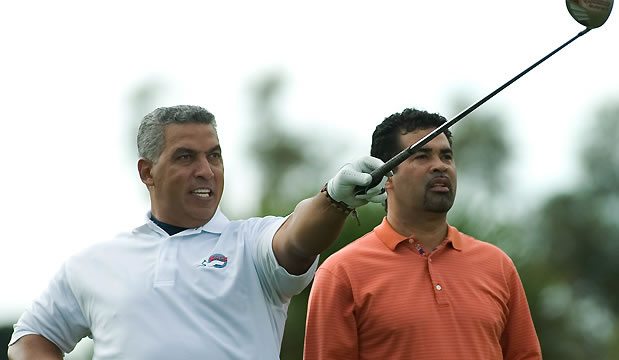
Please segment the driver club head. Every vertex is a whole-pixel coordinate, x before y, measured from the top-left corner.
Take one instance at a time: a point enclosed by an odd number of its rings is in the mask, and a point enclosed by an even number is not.
[[[566,5],[569,12],[576,21],[590,29],[599,27],[605,23],[611,12],[613,4],[613,0],[566,0]]]

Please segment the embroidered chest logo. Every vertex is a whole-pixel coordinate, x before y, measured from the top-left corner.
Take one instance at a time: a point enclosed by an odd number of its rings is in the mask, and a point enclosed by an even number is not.
[[[200,265],[204,267],[224,268],[227,265],[228,259],[225,255],[217,253],[211,255],[207,258],[203,259]]]

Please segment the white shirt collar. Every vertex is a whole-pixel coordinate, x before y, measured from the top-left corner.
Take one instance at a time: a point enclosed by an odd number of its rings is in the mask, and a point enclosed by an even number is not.
[[[226,227],[230,222],[230,221],[223,213],[219,207],[218,207],[212,218],[206,224],[199,228],[202,232],[203,231],[217,234],[221,234]]]

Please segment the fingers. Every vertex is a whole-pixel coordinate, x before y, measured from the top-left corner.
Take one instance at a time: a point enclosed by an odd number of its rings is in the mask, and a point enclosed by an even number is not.
[[[338,201],[343,202],[352,208],[364,205],[369,201],[376,202],[382,202],[386,196],[384,193],[384,186],[387,178],[383,177],[380,183],[368,190],[365,194],[355,195],[357,187],[368,186],[372,181],[372,177],[370,173],[384,164],[382,160],[369,156],[363,156],[353,162],[342,167],[338,172],[327,184],[327,191],[332,198]]]
[[[360,158],[355,162],[355,167],[360,171],[365,173],[369,173],[385,164],[384,163],[383,161],[377,158],[369,156],[364,156]]]
[[[343,168],[337,176],[339,181],[342,185],[346,185],[363,186],[369,184],[373,178],[367,173],[361,172],[357,169],[354,168],[354,165]]]
[[[377,203],[382,203],[386,200],[387,196],[384,186],[387,179],[385,176],[380,183],[374,187],[370,189],[364,194],[357,195],[357,198],[363,199],[370,202]]]

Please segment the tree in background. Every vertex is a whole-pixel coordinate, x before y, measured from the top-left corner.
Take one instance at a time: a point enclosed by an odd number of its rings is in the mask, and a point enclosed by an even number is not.
[[[510,212],[518,200],[510,190],[513,184],[506,170],[511,160],[512,148],[508,141],[501,116],[478,111],[453,128],[455,157],[458,170],[459,189],[456,204],[450,215],[450,223],[478,238],[496,244],[512,257],[521,275],[546,360],[619,359],[619,329],[615,326],[619,312],[619,262],[615,259],[619,251],[619,104],[609,104],[600,110],[582,140],[583,144],[581,156],[573,160],[582,164],[583,173],[575,188],[559,194],[551,194],[539,208],[531,210],[525,215]],[[328,154],[340,154],[346,146],[320,130],[298,134],[283,126],[295,119],[281,119],[276,100],[283,84],[283,78],[275,73],[256,84],[252,96],[254,100],[253,115],[255,127],[249,152],[256,163],[262,191],[258,215],[289,213],[299,200],[316,193],[318,181],[326,181],[343,159]],[[281,359],[301,359],[309,288],[291,300],[282,347]],[[359,209],[360,227],[353,221],[348,221],[338,241],[321,256],[322,260],[352,241],[369,231],[381,221],[384,211],[380,205],[370,204]],[[143,114],[159,90],[147,85],[139,89],[132,101],[132,113]],[[0,328],[0,338],[7,345],[12,331],[12,323]],[[553,157],[562,156],[549,146],[546,156],[551,167]],[[81,354],[72,354],[66,358],[80,359]],[[83,359],[92,359],[91,350]],[[456,107],[461,108],[462,101],[455,101]],[[0,360],[6,358],[5,352],[0,352]],[[135,151],[132,141],[130,151]]]
[[[450,223],[480,239],[496,244],[512,257],[521,275],[541,343],[545,359],[611,359],[619,357],[619,333],[614,325],[619,309],[618,284],[615,280],[619,272],[619,263],[613,260],[619,252],[619,147],[619,106],[610,106],[601,111],[579,159],[586,171],[580,186],[566,193],[552,195],[538,207],[521,214],[520,199],[511,191],[514,183],[507,170],[513,151],[512,145],[508,143],[504,123],[500,115],[477,112],[453,128],[455,157],[458,168],[459,187],[458,200],[450,215]],[[272,177],[274,173],[282,180],[290,168],[313,174],[311,178],[299,177],[293,182],[297,191],[283,192],[267,187],[264,194],[260,212],[282,214],[288,213],[300,198],[311,195],[315,190],[315,178],[326,173],[314,173],[315,164],[303,164],[306,155],[299,153],[286,165],[277,153],[290,150],[277,144],[299,144],[300,135],[294,135],[282,130],[282,123],[295,121],[279,119],[274,101],[280,81],[266,80],[269,92],[256,97],[259,104],[256,109],[270,109],[256,114],[257,120],[269,113],[268,132],[280,138],[268,145],[269,151],[251,149],[259,169],[271,169],[271,174],[261,174],[263,184],[278,183]],[[309,288],[291,301],[282,348],[281,359],[301,359]],[[337,242],[321,256],[322,260],[371,229],[380,222],[384,214],[382,207],[373,204],[360,208],[361,227],[349,220]],[[322,131],[303,136],[305,144],[322,144]],[[553,156],[562,156],[549,147],[547,155],[551,164]],[[321,158],[317,163],[327,169],[331,159]],[[295,151],[310,151],[307,147],[297,146]]]
[[[8,324],[0,326],[0,341],[3,345],[8,345],[10,339],[13,332],[13,328],[11,324]],[[0,360],[6,360],[8,359],[6,351],[0,351]]]
[[[573,190],[551,196],[529,220],[533,227],[531,243],[535,244],[534,260],[528,269],[531,282],[539,291],[535,291],[535,313],[538,329],[547,359],[615,359],[619,357],[619,332],[615,324],[619,313],[619,263],[616,259],[619,253],[619,104],[609,104],[600,110],[588,128],[579,139],[584,145],[579,159],[583,169],[582,177]],[[548,149],[549,162],[556,156],[562,156]]]
[[[281,119],[277,106],[277,100],[282,91],[284,80],[281,74],[272,73],[254,84],[251,104],[253,112],[252,117],[250,145],[250,158],[257,162],[258,179],[251,179],[259,182],[262,193],[260,197],[259,212],[263,214],[275,214],[284,215],[293,210],[293,206],[301,199],[313,195],[317,190],[317,181],[328,180],[329,168],[326,164],[330,164],[329,154],[338,153],[344,146],[328,136],[325,132],[318,130],[312,134],[293,132],[281,125],[288,123],[292,123],[295,119]]]
[[[311,195],[317,191],[316,179],[326,178],[325,168],[330,168],[335,164],[327,165],[331,161],[346,160],[317,156],[322,153],[315,146],[324,147],[326,131],[316,131],[311,134],[297,135],[284,130],[282,121],[277,114],[276,100],[282,84],[282,78],[272,75],[255,86],[255,122],[258,126],[250,152],[256,162],[263,187],[260,215],[289,213],[300,198]],[[490,219],[481,219],[478,215],[487,212],[472,208],[483,203],[486,210],[497,207],[501,197],[494,196],[497,191],[505,191],[505,168],[510,158],[510,149],[506,142],[503,129],[497,115],[476,116],[470,118],[459,127],[455,136],[455,151],[456,163],[463,166],[459,169],[459,180],[471,188],[461,196],[459,209],[455,209],[453,224],[481,238],[498,237],[512,228],[504,224],[498,224]],[[281,359],[301,359],[309,288],[291,300],[281,353]],[[381,221],[385,213],[381,205],[371,204],[359,209],[360,227],[353,221],[348,222],[337,242],[321,256],[322,261],[353,240],[368,232]],[[466,213],[476,213],[474,220],[467,217]],[[331,146],[337,148],[344,146],[331,142]],[[289,184],[293,184],[292,188],[282,191]],[[485,230],[483,235],[479,235],[480,229]],[[383,119],[376,119],[377,124]],[[294,122],[293,118],[286,122]]]
[[[324,131],[300,134],[292,132],[284,127],[283,123],[292,123],[294,119],[281,119],[277,105],[277,99],[282,90],[284,80],[282,75],[273,73],[254,84],[252,97],[253,127],[249,153],[256,165],[258,179],[251,179],[259,182],[261,191],[258,212],[258,216],[273,214],[280,215],[289,214],[300,199],[311,196],[317,192],[321,181],[327,181],[333,159],[328,155],[338,153],[344,146],[328,136]],[[300,359],[302,355],[307,298],[309,293],[307,288],[303,293],[295,297],[290,304],[282,349],[281,359]]]

